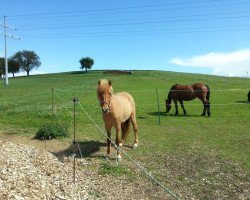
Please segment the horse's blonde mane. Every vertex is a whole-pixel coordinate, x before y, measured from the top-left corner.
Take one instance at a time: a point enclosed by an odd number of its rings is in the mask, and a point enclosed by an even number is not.
[[[106,79],[103,79],[99,80],[99,85],[108,84],[108,80]]]

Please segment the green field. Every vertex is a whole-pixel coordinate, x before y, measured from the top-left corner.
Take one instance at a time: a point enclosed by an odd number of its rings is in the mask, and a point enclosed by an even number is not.
[[[100,107],[96,95],[96,85],[98,80],[105,78],[112,80],[114,92],[127,91],[135,98],[139,128],[139,149],[126,151],[130,156],[141,163],[166,185],[170,185],[179,194],[181,190],[176,184],[187,188],[197,187],[192,192],[195,197],[212,199],[218,197],[211,191],[215,191],[213,183],[205,186],[200,182],[200,177],[207,179],[211,182],[218,181],[217,186],[233,197],[234,192],[214,173],[221,172],[228,175],[234,173],[246,184],[249,180],[250,164],[250,103],[247,103],[247,94],[250,89],[250,78],[236,78],[205,75],[155,71],[136,71],[131,75],[120,75],[104,74],[100,71],[91,71],[87,73],[78,72],[11,78],[9,86],[1,85],[0,96],[0,131],[13,134],[33,136],[40,126],[53,120],[68,125],[72,137],[65,140],[72,140],[73,130],[73,107],[72,98],[77,97],[80,103],[76,105],[76,137],[78,141],[106,141],[105,134],[97,128],[97,124],[104,131]],[[165,99],[171,86],[177,83],[182,84],[191,84],[195,82],[202,82],[210,87],[211,118],[201,116],[203,106],[199,99],[184,103],[188,116],[183,116],[179,105],[179,117],[174,116],[174,106],[168,116],[165,112]],[[159,96],[160,111],[158,111],[157,100],[157,91]],[[132,144],[133,138],[131,134],[127,143]],[[232,177],[228,177],[223,181],[230,182]],[[176,180],[174,184],[170,180]]]

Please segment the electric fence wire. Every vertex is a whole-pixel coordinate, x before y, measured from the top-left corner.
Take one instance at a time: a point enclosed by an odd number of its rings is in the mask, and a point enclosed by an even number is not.
[[[173,192],[169,189],[153,176],[151,172],[148,172],[146,168],[141,165],[131,157],[118,146],[115,143],[111,138],[106,135],[106,134],[93,119],[84,108],[79,101],[78,104],[79,102],[80,107],[84,112],[87,116],[93,123],[100,132],[108,138],[115,147],[117,149],[120,151],[131,161],[142,171],[152,180],[158,185],[160,186],[168,193],[173,197],[178,200],[179,200],[179,197]]]

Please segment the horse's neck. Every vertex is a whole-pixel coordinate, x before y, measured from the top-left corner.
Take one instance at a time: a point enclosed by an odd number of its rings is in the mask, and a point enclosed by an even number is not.
[[[171,103],[172,97],[172,93],[173,92],[169,91],[167,101],[167,103]]]
[[[170,95],[169,95],[166,101],[169,105],[170,104],[172,100],[172,96],[171,98]]]

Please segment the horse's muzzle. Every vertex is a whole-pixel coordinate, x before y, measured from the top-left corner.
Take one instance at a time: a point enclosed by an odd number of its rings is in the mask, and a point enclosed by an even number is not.
[[[105,113],[109,113],[110,112],[109,108],[102,108],[102,112]]]

